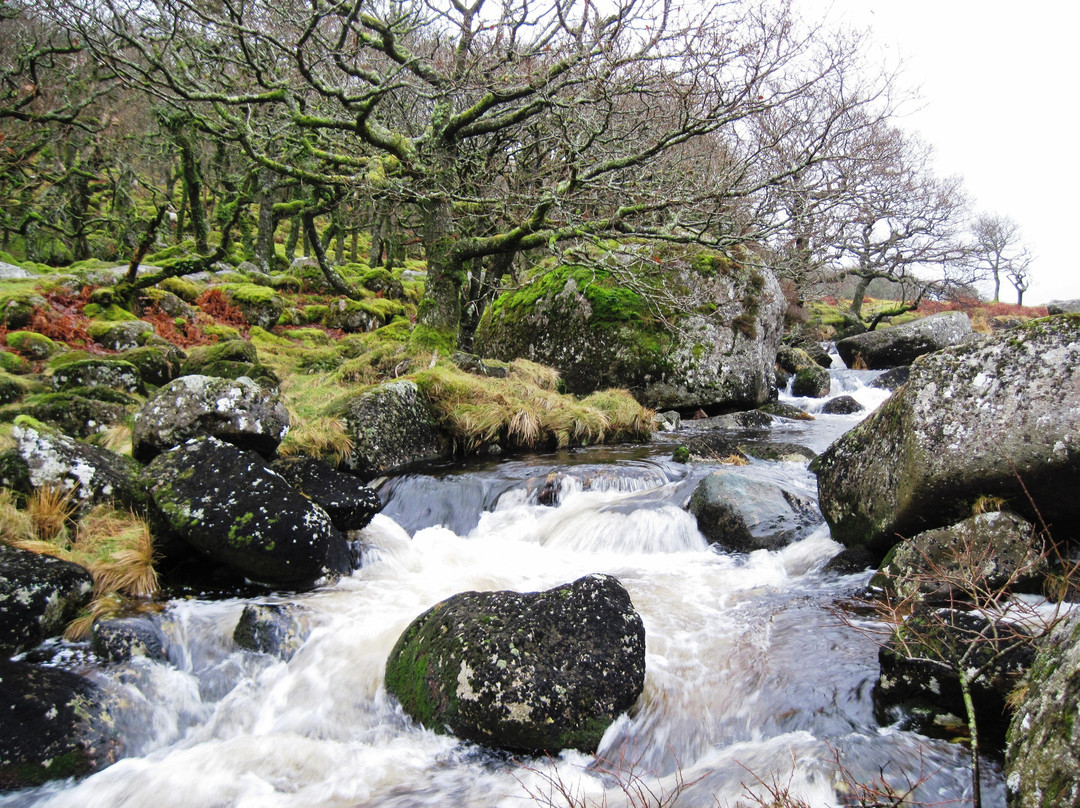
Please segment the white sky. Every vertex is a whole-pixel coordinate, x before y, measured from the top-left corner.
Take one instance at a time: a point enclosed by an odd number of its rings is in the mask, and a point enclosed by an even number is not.
[[[1080,298],[1080,252],[1075,243],[1080,232],[1076,219],[1080,212],[1080,40],[1080,5],[1045,0],[792,0],[795,11],[809,21],[832,21],[870,30],[886,61],[903,60],[902,85],[918,89],[922,104],[900,120],[904,127],[917,132],[936,149],[938,173],[962,176],[975,210],[1007,215],[1021,225],[1024,240],[1034,252],[1031,288],[1025,293],[1024,304],[1042,304],[1054,299]],[[1015,290],[1003,279],[1002,301],[1016,302]]]

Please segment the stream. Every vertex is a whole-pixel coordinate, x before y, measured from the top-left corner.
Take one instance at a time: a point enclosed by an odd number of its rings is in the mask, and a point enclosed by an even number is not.
[[[683,507],[698,481],[720,465],[671,461],[672,448],[696,427],[689,421],[680,432],[645,445],[602,447],[436,466],[381,483],[385,508],[364,532],[365,564],[350,577],[308,594],[263,596],[262,602],[298,601],[311,610],[314,630],[289,662],[236,648],[231,636],[246,600],[174,600],[163,612],[170,664],[138,660],[104,667],[85,647],[60,648],[58,663],[87,673],[125,705],[116,718],[127,757],[91,777],[0,796],[0,808],[55,806],[78,808],[302,808],[637,805],[627,794],[647,793],[681,806],[755,806],[777,787],[813,806],[864,805],[851,782],[886,782],[925,803],[963,805],[970,788],[966,748],[875,722],[871,694],[878,670],[875,640],[837,618],[837,610],[870,576],[821,571],[839,549],[824,525],[805,529],[795,542],[777,552],[728,553],[708,545]],[[518,760],[430,732],[410,721],[383,688],[384,663],[399,635],[416,616],[449,595],[468,590],[540,591],[591,573],[609,573],[623,582],[644,622],[647,648],[645,690],[638,703],[607,732],[596,757],[569,751],[556,758]],[[866,412],[778,425],[762,438],[805,444],[819,453]],[[757,461],[725,471],[756,476],[816,501],[816,481],[803,463]],[[873,408],[888,394],[864,386],[874,372],[833,371],[833,395],[848,394]],[[985,761],[984,805],[1004,806],[1000,765]],[[782,398],[816,412],[822,401]]]

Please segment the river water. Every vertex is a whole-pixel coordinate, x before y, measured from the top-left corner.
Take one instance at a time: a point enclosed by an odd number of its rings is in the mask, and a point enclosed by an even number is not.
[[[308,594],[267,596],[265,602],[298,601],[310,610],[314,631],[290,662],[237,649],[230,638],[246,600],[170,601],[163,616],[170,664],[140,660],[105,667],[84,656],[83,668],[125,705],[116,719],[128,756],[92,777],[0,796],[0,806],[67,806],[79,808],[343,808],[394,806],[656,805],[626,796],[646,793],[681,806],[752,806],[778,786],[812,806],[863,805],[849,781],[886,781],[928,804],[961,804],[969,789],[966,749],[875,722],[870,696],[878,668],[876,641],[837,618],[836,611],[869,576],[821,571],[839,548],[823,526],[804,528],[795,542],[779,551],[729,554],[707,544],[683,507],[698,480],[721,466],[671,462],[672,444],[694,427],[688,424],[682,433],[644,446],[597,448],[440,467],[383,482],[380,492],[387,506],[364,533],[365,564],[352,576]],[[539,591],[591,573],[611,573],[626,587],[646,626],[646,689],[635,707],[607,732],[596,757],[569,751],[557,758],[516,760],[430,732],[407,719],[382,687],[384,662],[400,633],[415,616],[452,594],[467,590]],[[804,444],[819,452],[862,417],[819,415],[814,421],[779,424],[764,437]],[[803,463],[757,461],[724,470],[778,483],[789,491],[816,499],[816,482]],[[849,393],[873,408],[887,395],[865,387],[866,373],[834,371],[833,394]],[[999,768],[987,760],[986,806],[1005,804]],[[786,400],[817,411],[821,401]]]

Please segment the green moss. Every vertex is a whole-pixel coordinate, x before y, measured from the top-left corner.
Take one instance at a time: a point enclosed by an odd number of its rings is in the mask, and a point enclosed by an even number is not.
[[[159,284],[159,288],[175,295],[191,305],[202,293],[204,288],[200,285],[184,278],[175,277],[165,279]]]
[[[49,338],[36,332],[28,331],[14,331],[7,334],[7,343],[8,347],[32,359],[46,359],[58,353],[61,349],[59,345]]]
[[[30,363],[24,358],[15,353],[5,350],[0,350],[0,371],[19,375],[29,373],[32,369]]]
[[[203,333],[208,336],[217,338],[223,341],[238,340],[242,338],[241,332],[236,328],[230,326],[219,324],[209,324],[202,327]]]
[[[456,348],[457,334],[452,331],[443,331],[424,324],[418,323],[412,330],[410,338],[410,346],[413,350],[432,352],[438,351],[443,356],[451,356]]]
[[[227,294],[233,301],[241,304],[262,305],[282,302],[281,298],[273,288],[252,283],[241,283],[236,285],[230,284],[224,287]]]

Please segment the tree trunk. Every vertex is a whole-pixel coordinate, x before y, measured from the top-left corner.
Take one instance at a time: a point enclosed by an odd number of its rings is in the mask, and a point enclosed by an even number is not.
[[[1018,293],[1017,300],[1017,305],[1022,307],[1023,303],[1022,301],[1023,299],[1024,290],[1019,290],[1018,288],[1017,293]]]
[[[860,276],[852,295],[851,303],[849,307],[849,311],[861,320],[862,316],[862,309],[867,289],[871,281],[870,278]]]
[[[255,201],[259,208],[259,212],[257,224],[257,233],[253,253],[253,261],[265,271],[273,270],[274,256],[274,235],[277,223],[273,210],[277,187],[274,174],[267,169],[261,169],[258,174],[258,182]]]
[[[174,140],[180,151],[184,194],[187,199],[195,240],[196,251],[200,254],[208,254],[209,227],[203,201],[203,191],[201,174],[193,145],[187,132],[179,127],[173,133]]]
[[[994,282],[994,289],[993,302],[998,302],[1000,294],[1000,274],[998,268],[995,266],[992,270],[992,274]]]
[[[423,204],[423,243],[427,260],[427,279],[424,296],[419,305],[418,318],[412,337],[413,344],[425,349],[451,353],[457,345],[461,324],[461,294],[465,274],[461,259],[455,253],[452,232],[452,205],[447,199],[433,199]]]
[[[286,259],[291,263],[297,258],[297,246],[299,241],[302,228],[301,216],[298,214],[290,220],[289,231],[285,247]]]

